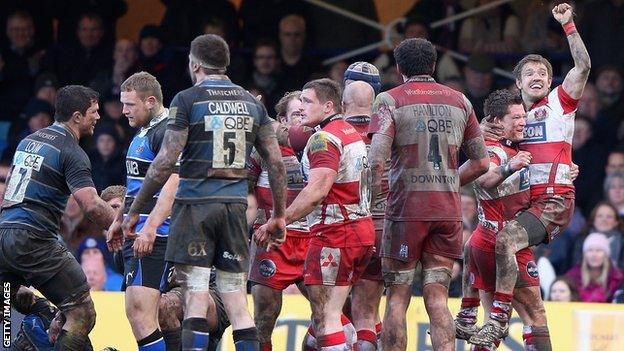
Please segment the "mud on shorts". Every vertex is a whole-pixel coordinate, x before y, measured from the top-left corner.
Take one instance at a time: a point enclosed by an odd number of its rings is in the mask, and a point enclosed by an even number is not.
[[[124,242],[123,250],[124,280],[124,287],[135,286],[140,286],[152,288],[158,290],[162,290],[162,287],[167,278],[167,273],[169,268],[166,264],[165,259],[165,253],[167,246],[167,237],[162,237],[156,236],[152,252],[148,255],[140,259],[135,258],[133,248],[134,240],[128,240]]]
[[[470,286],[488,292],[494,292],[496,287],[496,260],[494,250],[485,250],[477,246],[470,244],[468,254],[470,258],[468,268],[469,280]],[[539,275],[533,252],[530,248],[524,248],[515,254],[518,265],[518,273],[515,288],[524,288],[534,286],[540,286]]]
[[[247,203],[194,203],[190,204],[175,202],[172,210],[171,223],[165,259],[176,264],[181,264],[208,268],[213,267],[227,272],[238,273],[248,273],[249,259],[246,214]]]
[[[545,195],[531,199],[531,207],[519,215],[516,219],[527,231],[529,238],[529,245],[534,246],[543,242],[547,243],[556,238],[567,226],[574,212],[575,202],[574,197],[566,197],[559,195]],[[539,226],[540,222],[542,226]]]
[[[20,285],[33,286],[62,311],[68,311],[78,306],[90,290],[86,277],[80,265],[71,253],[54,237],[42,234],[23,228],[0,228],[0,280],[11,282],[11,289],[17,291]]]
[[[374,250],[373,245],[340,248],[320,245],[317,243],[311,243],[308,249],[304,267],[304,284],[309,285],[344,286],[352,285],[360,279],[369,262]]]
[[[394,221],[386,219],[384,223],[384,227],[381,245],[380,257],[385,258],[390,258],[405,262],[420,261],[423,252],[425,252],[453,259],[458,259],[462,258],[462,221]]]
[[[308,248],[310,237],[290,236],[287,234],[285,242],[278,248],[267,252],[265,248],[252,245],[253,257],[249,277],[250,281],[278,290],[283,290],[289,286],[303,281],[303,276],[304,264]]]
[[[375,231],[375,242],[374,251],[372,256],[365,270],[362,274],[361,279],[382,282],[384,281],[381,267],[381,263],[380,252],[383,232],[384,218],[373,218],[373,220]]]

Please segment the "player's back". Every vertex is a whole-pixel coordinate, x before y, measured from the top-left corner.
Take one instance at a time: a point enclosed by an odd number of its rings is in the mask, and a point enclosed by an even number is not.
[[[390,173],[389,177],[390,189],[386,214],[389,220],[452,221],[461,220],[459,193],[460,183],[458,171],[458,152],[464,141],[479,136],[478,125],[472,106],[463,94],[435,82],[431,77],[408,81],[402,85],[379,95],[375,103],[375,114],[371,132],[384,134],[393,138]]]
[[[246,163],[256,138],[259,127],[270,122],[263,105],[245,90],[226,79],[210,79],[177,94],[171,105],[169,128],[188,128],[188,139],[180,160],[180,183],[176,197],[176,201],[189,202],[239,202],[246,203],[247,187],[247,176]]]
[[[83,185],[94,186],[91,179],[89,159],[69,130],[57,123],[34,133],[28,136],[19,143],[13,158],[12,169],[9,182],[7,186],[0,216],[0,227],[19,227],[44,233],[51,234],[58,233],[60,220],[72,190]]]

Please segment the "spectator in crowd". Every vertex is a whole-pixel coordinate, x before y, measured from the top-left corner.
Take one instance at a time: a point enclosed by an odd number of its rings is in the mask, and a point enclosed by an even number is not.
[[[58,80],[54,74],[50,72],[44,72],[37,77],[35,81],[35,86],[34,90],[36,98],[46,101],[51,105],[54,106],[56,101],[57,91],[59,87]]]
[[[14,120],[9,131],[9,144],[2,155],[2,159],[7,162],[11,160],[19,142],[27,136],[36,131],[52,124],[54,113],[54,108],[46,101],[35,98],[33,98],[27,104],[21,118]]]
[[[607,147],[614,147],[614,145],[621,143],[624,139],[624,125],[620,116],[624,115],[624,100],[622,99],[623,83],[622,71],[618,67],[612,66],[604,66],[597,72],[595,85],[600,103],[600,108],[599,115],[595,122],[597,134],[605,143]]]
[[[218,19],[224,23],[225,31],[225,36],[221,35],[225,40],[226,36],[235,42],[238,41],[239,31],[239,16],[232,2],[227,0],[200,0],[188,1],[160,0],[166,6],[166,11],[161,22],[161,26],[163,30],[164,40],[168,45],[186,47],[195,37],[203,32],[203,27],[206,22],[206,17],[209,20]]]
[[[102,257],[92,257],[94,258],[87,259],[81,262],[81,266],[85,274],[89,285],[92,291],[105,291],[104,287],[108,277],[107,276],[105,265]]]
[[[0,2],[0,28],[6,28],[6,22],[11,15],[19,11],[26,12],[31,15],[34,23],[35,39],[36,45],[43,47],[48,47],[53,44],[54,31],[53,26],[54,8],[58,2],[53,0],[4,0]],[[0,31],[0,42],[6,42],[8,39],[5,32]]]
[[[577,114],[584,116],[588,119],[593,123],[598,118],[601,105],[596,86],[592,83],[588,82],[585,87],[582,95],[579,101],[577,110]]]
[[[520,38],[521,34],[519,18],[514,14],[509,6],[503,5],[480,13],[463,21],[459,36],[459,50],[466,53],[483,52],[481,53],[501,54],[518,52],[520,48]],[[479,0],[478,5],[485,5],[493,0]]]
[[[304,18],[300,15],[290,14],[281,19],[279,23],[279,35],[281,63],[281,71],[284,76],[288,78],[288,83],[287,90],[293,90],[298,89],[304,85],[310,78],[311,74],[320,69],[318,62],[312,59],[312,56],[304,51],[306,40],[306,23]]]
[[[239,10],[239,15],[242,22],[242,41],[244,47],[253,47],[260,38],[276,38],[278,33],[278,23],[285,15],[294,14],[300,15],[306,18],[307,7],[303,1],[298,0],[294,1],[274,0],[241,0]]]
[[[187,73],[185,73],[186,63],[186,56],[184,59],[178,58],[172,50],[169,50],[164,47],[163,36],[161,28],[155,25],[146,25],[140,30],[139,49],[139,65],[141,69],[155,76],[162,86],[164,104],[168,105],[175,93],[192,85]]]
[[[609,240],[603,233],[593,233],[587,236],[583,244],[583,258],[581,263],[574,266],[566,275],[576,284],[579,289],[580,300],[586,302],[611,302],[616,289],[623,279],[622,272],[615,265],[610,258],[610,249]]]
[[[249,87],[253,86],[258,88],[266,94],[267,98],[264,102],[270,116],[275,116],[274,106],[287,90],[286,89],[283,77],[279,72],[280,64],[279,54],[277,44],[271,40],[267,39],[258,40],[253,52],[253,65],[254,69],[246,86]]]
[[[94,137],[96,147],[89,155],[92,166],[93,181],[97,190],[100,191],[111,185],[115,185],[124,184],[125,180],[125,160],[119,144],[119,137],[115,129],[108,127],[101,127]]]
[[[431,23],[457,14],[463,11],[459,0],[446,0],[442,1],[436,0],[421,0],[416,2],[412,8],[406,13],[405,17],[410,18],[419,17],[427,19],[426,23],[427,27]],[[431,41],[446,48],[456,48],[461,21],[457,21],[439,27],[431,31]]]
[[[620,173],[624,174],[624,151],[620,150],[615,150],[610,152],[608,156],[607,161],[605,168],[605,172],[607,176],[612,175],[616,173]]]
[[[123,280],[123,276],[114,270],[112,265],[112,256],[106,247],[105,236],[101,236],[99,237],[88,237],[84,239],[80,246],[76,255],[78,261],[82,264],[86,263],[91,272],[93,281],[98,283],[95,285],[99,286],[99,278],[102,274],[99,270],[99,264],[95,265],[90,265],[91,261],[102,262],[104,267],[103,277],[104,276],[103,290],[108,291],[120,291]],[[85,271],[89,284],[92,284],[86,271]],[[107,256],[110,256],[110,263],[106,261]],[[83,264],[83,270],[85,267]]]
[[[474,195],[474,192],[471,187],[470,190],[466,190],[462,191],[461,196],[461,202],[462,222],[470,231],[474,231],[476,229],[478,222],[477,203],[476,199]]]
[[[550,287],[547,301],[566,302],[575,302],[579,301],[579,293],[578,289],[576,285],[569,277],[565,276],[561,276],[554,280]]]
[[[343,83],[343,79],[345,71],[347,70],[349,66],[346,61],[342,60],[332,64],[329,68],[327,76],[331,79],[337,82],[342,85]]]
[[[494,77],[493,73],[494,65],[494,61],[488,56],[484,54],[473,54],[470,57],[464,69],[464,73],[466,84],[466,96],[472,104],[478,119],[479,120],[483,119],[483,104],[486,98],[494,89]]]
[[[88,85],[96,76],[100,71],[111,69],[113,63],[112,56],[112,51],[109,46],[104,45],[102,41],[104,33],[102,19],[98,14],[82,14],[78,23],[77,31],[78,43],[58,46],[55,51],[46,63],[45,68],[54,71],[59,79],[61,85],[77,84]]]
[[[46,51],[35,45],[34,37],[35,33],[33,20],[30,14],[22,11],[18,11],[9,16],[6,23],[6,33],[9,40],[0,46],[0,120],[13,120],[23,108],[31,94],[34,80],[40,69],[41,60]]]
[[[588,233],[592,233],[596,232],[604,234],[608,238],[610,247],[610,259],[620,267],[624,267],[624,239],[623,235],[624,231],[624,224],[622,219],[618,214],[617,209],[611,204],[607,202],[601,202],[594,207],[589,218],[584,235],[578,237],[574,246],[573,256],[575,264],[582,262],[583,252],[583,243],[586,238]]]
[[[132,74],[139,71],[138,60],[138,53],[136,45],[130,39],[118,39],[113,52],[113,66],[111,70],[101,70],[96,77],[91,81],[90,86],[102,95],[111,94],[119,96],[120,92],[120,86],[123,81]]]
[[[76,33],[76,29],[83,18],[84,14],[94,14],[101,19],[103,33],[102,42],[108,51],[112,48],[116,40],[116,34],[117,20],[126,13],[127,9],[126,0],[91,0],[87,1],[81,0],[65,0],[61,1],[53,1],[54,16],[58,21],[58,43],[64,46],[74,44],[80,40],[80,33]]]
[[[624,217],[624,173],[614,173],[607,176],[604,181],[604,188],[605,196],[606,200],[614,206],[617,210],[620,217]]]
[[[551,11],[554,6],[554,1],[532,0],[527,11],[528,15],[524,24],[524,28],[522,36],[522,49],[526,52],[561,52],[567,49],[567,42],[561,34],[561,26],[552,16]]]

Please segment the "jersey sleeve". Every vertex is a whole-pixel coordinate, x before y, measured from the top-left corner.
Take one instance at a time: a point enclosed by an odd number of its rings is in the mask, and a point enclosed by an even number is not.
[[[61,165],[65,178],[66,184],[72,193],[82,188],[91,187],[95,187],[92,177],[91,170],[91,165],[87,155],[85,154],[83,150],[78,146],[67,149],[64,149],[61,154]]]
[[[331,135],[323,130],[313,135],[308,142],[307,149],[307,154],[309,161],[310,169],[319,168],[330,168],[338,173],[340,160],[341,152],[337,145],[331,140]]]
[[[463,95],[467,115],[468,117],[465,130],[464,131],[464,142],[472,139],[480,137],[482,133],[473,107],[469,100]]]
[[[562,110],[563,115],[568,114],[576,110],[578,106],[579,100],[571,97],[564,89],[562,85],[557,87],[557,97]]]
[[[169,129],[176,130],[180,130],[189,128],[189,117],[190,111],[183,97],[183,92],[179,92],[173,99],[170,105],[167,125]]]
[[[384,92],[377,96],[374,102],[372,115],[368,132],[368,136],[371,140],[373,134],[378,133],[385,135],[393,139],[395,135],[395,122],[394,117],[395,101],[388,93]]]
[[[264,105],[260,102],[257,102],[257,103],[260,113],[259,125],[262,126],[268,124],[272,122],[272,120],[269,116],[267,110]]]

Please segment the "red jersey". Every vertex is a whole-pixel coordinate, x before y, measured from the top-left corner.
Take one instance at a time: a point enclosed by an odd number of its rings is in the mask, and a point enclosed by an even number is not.
[[[321,130],[312,135],[305,148],[303,157],[301,161],[305,179],[308,179],[310,170],[317,168],[329,168],[337,172],[337,176],[328,194],[321,204],[314,209],[307,217],[312,236],[311,243],[319,245],[335,247],[352,247],[373,245],[375,238],[371,215],[369,211],[370,201],[370,192],[369,188],[370,170],[368,166],[366,146],[359,134],[351,125],[342,119],[340,114],[321,122]]]
[[[250,157],[249,166],[248,166],[250,177],[257,180],[255,188],[255,193],[258,205],[258,214],[256,220],[256,224],[264,224],[272,216],[273,202],[272,193],[270,187],[267,167],[256,150],[254,149]],[[283,161],[287,176],[287,206],[290,205],[305,185],[304,182],[300,164],[293,149],[288,146],[280,146]],[[287,226],[287,235],[295,237],[309,237],[309,231],[306,219],[293,222]]]
[[[389,189],[388,182],[388,177],[389,161],[386,165],[384,173],[381,182],[381,191],[377,194],[376,198],[372,200],[371,213],[373,219],[384,219],[388,193]],[[367,148],[369,152],[371,140],[369,137],[368,131],[370,123],[370,117],[361,115],[362,116],[354,116],[346,117],[345,120],[355,128],[362,138]]]
[[[481,137],[481,133],[472,105],[464,95],[448,87],[437,83],[431,78],[422,78],[418,77],[384,93],[379,94],[375,100],[369,132],[383,134],[393,139],[389,177],[389,192],[385,218],[395,221],[461,221],[459,189],[458,158],[459,149],[469,140]]]
[[[574,117],[578,104],[578,100],[571,98],[565,91],[562,86],[558,86],[545,97],[533,105],[527,113],[527,122],[524,132],[524,140],[520,145],[521,150],[531,152],[532,156],[530,171],[531,197],[556,194],[574,198],[574,187],[569,174],[572,161],[572,141],[574,130]]]
[[[485,189],[474,183],[474,187],[478,203],[479,228],[473,233],[471,240],[472,244],[488,252],[493,252],[495,246],[497,233],[503,228],[506,222],[514,218],[520,212],[530,207],[529,179],[529,168],[525,167],[509,176],[495,188]],[[490,156],[490,162],[498,166],[507,164],[519,151],[517,144],[513,144],[507,140],[502,141],[486,141],[487,150]]]

